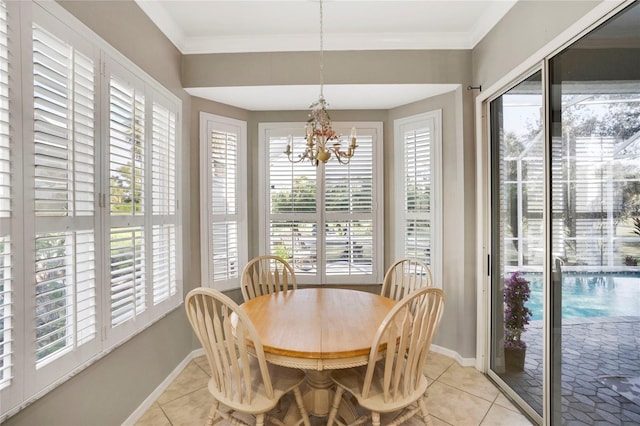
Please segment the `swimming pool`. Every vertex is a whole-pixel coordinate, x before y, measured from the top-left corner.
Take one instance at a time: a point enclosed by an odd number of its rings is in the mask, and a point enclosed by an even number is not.
[[[562,295],[562,318],[571,318],[629,316],[640,316],[640,275],[590,274],[572,274],[563,274]],[[538,274],[525,274],[530,283],[531,293],[530,299],[526,305],[533,311],[532,320],[541,320],[543,311],[542,276]]]

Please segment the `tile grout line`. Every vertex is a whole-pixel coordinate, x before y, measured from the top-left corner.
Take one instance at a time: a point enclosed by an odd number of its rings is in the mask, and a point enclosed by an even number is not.
[[[168,415],[165,411],[163,407],[158,402],[158,405],[160,409],[171,426],[175,425],[174,424]]]

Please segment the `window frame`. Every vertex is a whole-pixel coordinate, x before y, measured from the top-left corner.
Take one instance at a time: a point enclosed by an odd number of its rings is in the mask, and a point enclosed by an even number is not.
[[[25,2],[8,2],[7,7],[10,12],[10,95],[11,195],[13,203],[9,220],[13,247],[12,278],[14,283],[25,283],[13,288],[13,349],[13,376],[10,383],[0,390],[0,423],[23,407],[42,396],[177,308],[182,305],[182,212],[180,206],[181,171],[182,101],[78,20],[56,2]],[[85,223],[88,218],[93,222],[95,275],[93,288],[95,335],[89,343],[79,346],[75,343],[69,346],[69,351],[36,368],[35,341],[35,262],[28,262],[35,257],[34,238],[38,228],[44,232],[65,231],[65,223],[73,224],[74,216],[68,214],[61,219],[35,216],[34,170],[35,164],[34,120],[33,25],[37,25],[93,60],[93,195],[93,216],[80,216]],[[148,156],[144,166],[148,173],[147,190],[151,191],[153,128],[153,105],[163,105],[175,119],[175,131],[166,146],[172,145],[174,156],[166,165],[170,177],[164,182],[175,189],[175,206],[160,214],[153,214],[153,195],[150,191],[145,202],[149,208],[143,221],[150,234],[146,242],[149,254],[145,264],[146,311],[123,331],[109,328],[110,303],[109,256],[109,201],[109,105],[108,70],[118,66],[140,79],[148,103],[145,112],[146,140]],[[152,272],[154,271],[152,230],[157,224],[173,226],[172,243],[175,248],[160,251],[173,262],[171,274],[175,279],[170,286],[170,296],[154,305]],[[64,265],[65,269],[76,270],[76,259]],[[78,310],[76,300],[69,299],[72,303],[68,309]],[[67,155],[68,161],[73,161],[73,155]],[[66,176],[66,182],[71,182],[72,176]],[[71,152],[68,146],[64,152]]]
[[[366,134],[372,137],[372,212],[362,214],[371,216],[372,224],[372,274],[334,275],[326,275],[326,257],[318,247],[322,243],[326,245],[326,239],[324,235],[316,240],[316,256],[318,267],[315,275],[296,274],[296,281],[300,284],[331,284],[368,285],[381,283],[384,273],[384,217],[383,213],[384,199],[383,189],[384,185],[383,154],[383,122],[332,122],[333,128],[338,134],[348,135],[354,126],[360,135]],[[259,182],[259,254],[270,254],[268,234],[270,219],[269,162],[269,137],[286,138],[289,134],[296,138],[304,138],[305,122],[263,122],[258,124],[259,142],[259,166],[258,170]],[[318,209],[313,213],[303,213],[310,217],[314,214],[317,219],[317,229],[323,229],[329,220],[328,216],[345,217],[351,213],[327,213],[325,209],[325,198],[316,196]],[[317,194],[325,194],[325,164],[316,167]],[[315,167],[305,159],[300,167]],[[330,158],[329,162],[336,162],[336,158]],[[291,212],[292,218],[296,214]],[[354,156],[358,155],[358,149]]]
[[[203,285],[223,291],[240,287],[240,279],[242,270],[248,261],[248,245],[247,176],[248,161],[247,154],[247,123],[244,121],[200,111],[200,224],[201,246],[201,273]],[[209,132],[215,129],[236,134],[237,147],[236,156],[236,192],[235,197],[236,213],[215,215],[210,207],[212,205],[211,186],[212,177],[211,148]],[[213,242],[213,237],[211,225],[215,219],[214,216],[218,216],[225,221],[233,220],[237,221],[237,238],[238,262],[236,266],[237,277],[224,280],[213,280],[214,266],[211,257]]]
[[[394,175],[395,185],[393,200],[393,206],[405,206],[405,161],[406,157],[405,153],[406,141],[404,135],[407,131],[422,129],[428,126],[431,130],[430,146],[431,170],[431,183],[430,212],[428,219],[430,221],[431,235],[430,255],[427,263],[430,267],[433,278],[433,286],[442,288],[443,211],[442,206],[443,197],[442,190],[442,109],[431,111],[401,118],[394,120],[394,167],[395,171]],[[404,207],[395,209],[394,232],[394,260],[407,257],[405,250],[405,234],[407,215]]]

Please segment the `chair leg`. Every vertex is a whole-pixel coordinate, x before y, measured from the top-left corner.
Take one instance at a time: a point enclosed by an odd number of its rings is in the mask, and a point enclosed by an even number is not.
[[[424,424],[427,426],[432,426],[431,418],[426,406],[424,399],[425,398],[419,398],[417,402],[423,419]]]
[[[214,422],[216,415],[217,410],[219,406],[219,402],[215,399],[214,401],[211,408],[206,422],[206,426],[211,426],[215,423]]]
[[[256,415],[256,426],[264,426],[265,424],[265,414],[260,414]]]
[[[305,426],[310,426],[310,422],[304,403],[301,392],[299,387],[295,387],[293,391],[294,392],[294,396],[300,412],[303,422]]]
[[[381,425],[380,420],[380,413],[376,412],[372,412],[371,415],[372,421],[372,425],[375,426],[379,426]]]
[[[344,390],[344,389],[338,386],[336,389],[334,397],[328,419],[327,426],[332,426],[335,420]]]

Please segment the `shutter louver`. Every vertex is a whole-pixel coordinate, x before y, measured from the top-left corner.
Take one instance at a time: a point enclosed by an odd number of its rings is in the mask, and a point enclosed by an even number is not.
[[[360,135],[357,140],[358,146],[356,153],[348,164],[344,165],[332,158],[325,166],[325,234],[326,238],[325,245],[326,275],[353,275],[372,274],[373,269],[373,216],[374,212],[373,203],[373,137],[369,135]]]
[[[0,389],[1,389],[11,384],[13,377],[13,351],[14,333],[12,324],[13,320],[13,306],[12,287],[11,248],[11,242],[8,236],[0,238]]]
[[[165,225],[154,225],[152,231],[152,243],[153,254],[152,258],[153,284],[153,296],[154,304],[157,304],[169,298],[176,293],[176,267],[175,263],[176,255],[176,244],[175,225],[171,224]]]
[[[432,172],[433,168],[431,151],[432,139],[432,129],[427,127],[405,132],[404,137],[404,187],[405,191],[404,200],[405,227],[404,234],[405,247],[404,251],[406,256],[416,258],[430,264],[431,258],[431,212]]]
[[[36,219],[35,251],[36,255],[35,293],[36,301],[35,322],[36,368],[40,367],[96,337],[96,297],[95,290],[96,268],[94,222],[95,166],[94,127],[94,65],[92,60],[38,26],[34,25],[33,32],[34,180],[35,193],[34,208]],[[61,217],[69,218],[62,222]]]
[[[238,195],[238,134],[232,131],[226,131],[211,129],[210,135],[211,193],[211,252],[212,277],[213,281],[224,281],[239,277],[238,218],[236,199]]]
[[[148,227],[148,235],[145,231],[144,221],[145,197],[145,168],[147,160],[145,156],[145,99],[141,90],[117,76],[110,75],[110,164],[109,168],[110,184],[110,276],[111,284],[110,299],[111,327],[114,328],[135,318],[147,309],[145,238],[152,236],[154,230]],[[150,249],[162,250],[166,242],[159,240],[156,245],[152,244]],[[151,209],[166,209],[159,200],[156,206],[150,203]],[[161,173],[159,168],[155,173]]]
[[[289,213],[316,213],[316,169],[307,162],[303,162],[294,164],[289,161],[284,153],[287,142],[287,137],[274,137],[269,140],[269,165],[270,201],[270,214],[275,215]],[[295,137],[292,146],[302,146],[305,142],[303,138]]]
[[[238,230],[237,221],[219,221],[211,224],[212,242],[213,281],[222,281],[238,277],[239,273],[238,248],[237,240]]]
[[[153,301],[154,305],[166,300],[176,293],[176,228],[175,223],[176,189],[176,134],[176,120],[175,113],[161,105],[153,103],[152,173],[153,224],[152,233],[152,245]]]
[[[94,237],[92,231],[71,233],[49,233],[36,236],[36,356],[38,368],[60,355],[96,337],[95,298],[95,266]]]
[[[175,114],[161,105],[153,103],[153,118],[152,163],[152,183],[153,215],[174,215],[176,202],[176,119]]]
[[[12,289],[13,283],[11,259],[12,245],[10,235],[11,221],[11,190],[12,178],[11,155],[11,142],[9,130],[9,83],[8,24],[6,2],[1,0],[0,5],[0,390],[12,384],[13,379],[14,335],[13,319],[14,315],[14,303]]]
[[[143,230],[139,227],[132,228],[116,228],[111,230],[111,248],[110,252],[111,276],[111,326],[115,327],[129,320],[134,318],[146,309],[145,267],[144,238]]]
[[[144,164],[145,104],[144,97],[136,89],[112,76],[110,83],[110,207],[111,215],[120,215],[135,216],[144,214]]]
[[[68,45],[36,26],[33,30],[34,70],[34,123],[35,155],[35,207],[37,216],[93,216],[94,210],[95,177],[94,172],[94,98],[93,61],[73,49]]]
[[[269,180],[269,247],[270,253],[281,257],[291,264],[297,275],[317,275],[317,228],[318,224],[317,205],[316,168],[305,161],[300,163],[291,163],[284,153],[288,138],[281,136],[273,136],[268,140]],[[301,137],[294,137],[293,147],[299,147],[305,145],[305,140]]]
[[[236,214],[237,178],[237,135],[229,132],[213,131],[211,132],[211,160],[212,180],[211,184],[212,206],[211,205],[213,214]]]

